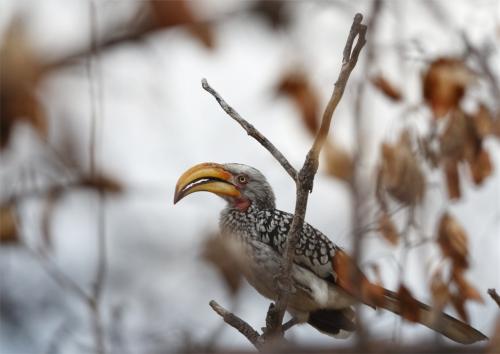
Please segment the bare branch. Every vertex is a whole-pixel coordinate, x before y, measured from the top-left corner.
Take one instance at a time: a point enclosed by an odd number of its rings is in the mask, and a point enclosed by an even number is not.
[[[348,79],[357,62],[360,53],[362,48],[366,42],[365,38],[367,27],[361,23],[363,16],[359,13],[355,15],[351,28],[343,53],[343,62],[342,67],[331,97],[324,112],[320,128],[317,134],[313,144],[306,157],[304,164],[299,173],[296,182],[297,187],[295,212],[287,240],[284,262],[281,273],[278,280],[281,290],[273,312],[270,331],[274,332],[278,335],[282,335],[281,325],[291,291],[291,270],[295,253],[296,245],[300,237],[304,222],[309,192],[311,192],[315,175],[317,171],[319,163],[319,154],[324,144],[330,127],[334,112],[343,95]],[[353,42],[357,37],[357,40],[353,50]]]
[[[500,308],[500,296],[494,288],[490,288],[489,290],[488,288],[488,293],[492,299],[496,302],[499,308]]]
[[[262,134],[251,124],[244,119],[229,105],[225,101],[208,83],[206,79],[202,79],[202,87],[215,98],[223,110],[241,126],[247,133],[249,135],[255,139],[265,148],[271,153],[287,172],[295,182],[297,177],[297,172],[282,153]]]
[[[296,183],[296,201],[294,217],[288,234],[283,263],[278,278],[280,293],[275,306],[270,306],[266,319],[266,338],[276,337],[281,338],[283,334],[282,322],[291,291],[291,270],[295,253],[294,251],[302,230],[307,206],[308,195],[312,190],[313,181],[319,165],[319,155],[328,134],[334,112],[343,95],[348,79],[357,62],[360,53],[366,41],[365,37],[367,28],[362,22],[363,16],[358,13],[354,18],[343,52],[343,58],[341,70],[336,83],[331,97],[324,112],[320,128],[316,135],[314,142],[307,155],[303,166],[299,172],[295,170],[284,156],[271,142],[249,123],[245,120],[230,106],[224,100],[208,83],[206,79],[202,79],[202,87],[214,97],[225,112],[245,129],[249,135],[253,137],[275,157]],[[229,313],[212,301],[210,305],[231,325],[239,330],[255,345],[258,334],[242,320]]]
[[[263,345],[260,340],[260,336],[258,332],[253,329],[249,324],[237,316],[227,310],[221,306],[215,301],[211,300],[209,304],[216,313],[222,317],[225,322],[231,326],[236,329],[246,337],[259,351],[262,349]]]
[[[107,243],[105,230],[104,199],[104,193],[99,189],[97,215],[98,220],[97,233],[97,261],[95,277],[91,297],[87,302],[91,316],[91,322],[95,343],[95,348],[96,354],[106,354],[106,347],[103,320],[102,321],[101,301],[107,273]],[[89,149],[90,165],[90,176],[95,178],[96,174],[97,140],[97,134],[99,119],[102,118],[102,87],[100,84],[99,65],[97,61],[98,47],[98,41],[97,37],[98,29],[96,3],[92,0],[90,2],[90,56],[87,57],[87,72],[89,84],[89,92],[91,111],[91,125]]]

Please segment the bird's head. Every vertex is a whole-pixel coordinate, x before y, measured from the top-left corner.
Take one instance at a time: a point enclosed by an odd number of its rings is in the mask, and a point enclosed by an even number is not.
[[[224,164],[210,163],[202,163],[192,167],[182,174],[176,185],[174,200],[174,204],[193,192],[206,191],[214,193],[226,200],[230,207],[239,209],[241,211],[246,211],[250,205],[258,209],[271,209],[275,207],[275,201],[274,194],[271,187],[261,172],[254,168],[246,165],[233,163]]]

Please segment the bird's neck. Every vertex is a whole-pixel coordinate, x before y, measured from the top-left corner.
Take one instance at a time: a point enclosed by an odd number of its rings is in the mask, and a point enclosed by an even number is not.
[[[253,212],[257,210],[275,209],[274,198],[269,198],[264,200],[254,201],[244,197],[236,199],[227,199],[228,204],[226,208],[228,209],[232,209],[236,210],[240,212],[247,213]]]
[[[232,202],[232,208],[236,209],[241,212],[245,212],[252,206],[252,202],[249,200],[245,198],[239,198]]]
[[[227,232],[230,234],[236,233],[247,228],[247,226],[254,225],[255,223],[256,216],[259,211],[255,206],[251,205],[244,211],[239,210],[232,205],[227,204],[229,205],[221,211],[220,218],[220,228],[223,233]]]
[[[225,215],[229,215],[242,214],[240,215],[248,214],[252,214],[256,213],[261,209],[251,203],[249,205],[244,208],[243,209],[238,207],[233,204],[228,204],[221,214],[224,216]]]

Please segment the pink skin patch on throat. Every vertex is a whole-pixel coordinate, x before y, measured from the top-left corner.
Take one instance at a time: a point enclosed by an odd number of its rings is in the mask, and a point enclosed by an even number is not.
[[[251,204],[250,200],[249,200],[245,198],[238,198],[234,200],[234,207],[243,212],[246,211]]]

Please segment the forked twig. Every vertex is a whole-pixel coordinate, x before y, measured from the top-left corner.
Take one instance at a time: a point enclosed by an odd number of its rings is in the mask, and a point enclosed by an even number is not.
[[[351,28],[343,53],[342,67],[331,97],[324,112],[320,128],[317,133],[313,144],[307,155],[303,166],[299,172],[296,182],[296,203],[294,215],[289,233],[288,234],[284,262],[281,273],[279,277],[279,283],[281,286],[281,292],[276,303],[274,320],[270,322],[271,326],[268,330],[282,336],[282,325],[284,313],[287,307],[288,301],[291,291],[291,272],[293,261],[295,254],[295,249],[303,227],[309,194],[312,190],[314,178],[318,168],[319,162],[319,155],[328,134],[334,112],[343,95],[348,79],[357,62],[361,50],[366,42],[365,38],[367,27],[361,24],[363,17],[360,13],[355,15]],[[356,37],[357,40],[353,50],[353,44]]]
[[[280,287],[280,293],[276,302],[276,306],[271,306],[268,312],[267,319],[266,335],[282,337],[283,331],[282,325],[284,313],[286,309],[291,291],[291,270],[295,253],[294,251],[302,230],[307,206],[308,195],[312,191],[313,181],[319,165],[319,155],[328,134],[334,112],[343,95],[349,77],[357,62],[360,53],[366,41],[366,35],[367,27],[361,23],[364,16],[358,13],[354,18],[343,52],[342,67],[330,99],[323,115],[320,128],[317,133],[314,142],[307,155],[304,163],[299,172],[295,170],[281,152],[262,134],[243,118],[230,106],[224,100],[208,83],[206,79],[202,79],[202,87],[213,96],[228,115],[239,123],[242,127],[274,156],[296,183],[296,201],[294,217],[288,234],[283,263],[278,278],[278,283]],[[237,317],[230,313],[225,313],[224,320],[238,329],[234,324],[247,324]],[[258,333],[254,331],[242,333],[255,345]],[[211,305],[217,313],[222,314],[213,307],[216,303],[212,300]],[[245,333],[251,333],[250,339]],[[233,324],[229,323],[226,319],[230,319]]]
[[[297,178],[297,171],[280,151],[261,133],[251,124],[239,115],[239,113],[224,100],[208,83],[206,79],[202,79],[202,87],[215,98],[223,110],[241,126],[247,133],[255,139],[270,152],[286,171],[295,182]]]
[[[236,329],[241,333],[259,350],[262,348],[262,344],[260,340],[260,334],[256,331],[246,322],[226,309],[219,305],[216,301],[212,300],[209,304],[215,312],[221,316],[225,322],[231,326]]]

